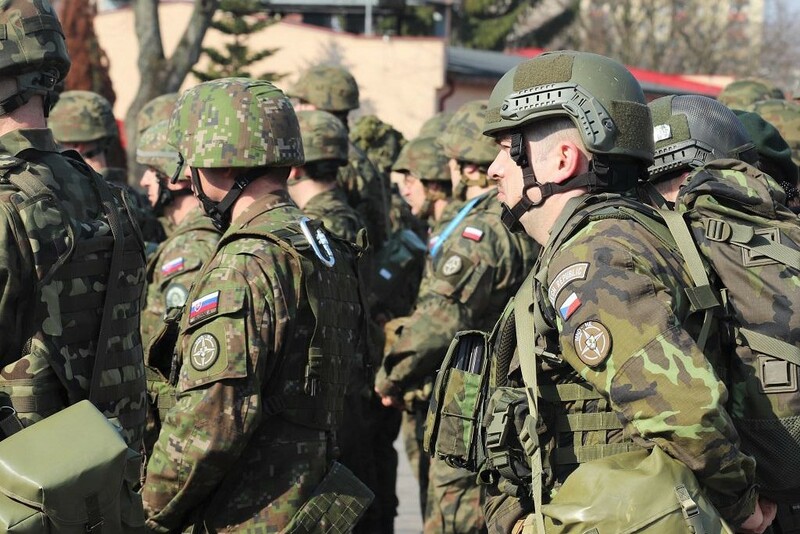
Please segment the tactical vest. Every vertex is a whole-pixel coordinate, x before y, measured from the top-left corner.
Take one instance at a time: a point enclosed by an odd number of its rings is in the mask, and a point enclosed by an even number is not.
[[[138,448],[145,419],[145,376],[139,332],[140,299],[144,283],[143,242],[128,209],[124,193],[111,187],[81,162],[67,158],[76,171],[92,181],[102,213],[95,220],[76,220],[68,215],[54,193],[30,170],[21,168],[27,164],[22,160],[2,169],[2,199],[16,225],[24,230],[30,249],[21,251],[30,257],[37,279],[33,302],[27,302],[32,323],[26,324],[28,337],[16,362],[4,367],[0,381],[0,392],[8,394],[20,421],[27,426],[88,397],[108,419],[118,422],[128,445]],[[63,157],[46,153],[35,170],[38,174],[49,172],[48,158]],[[108,291],[110,276],[114,282]]]
[[[307,225],[299,223],[274,225],[262,224],[229,234],[219,243],[219,250],[230,241],[245,238],[265,239],[274,243],[292,258],[302,275],[300,286],[296,290],[300,300],[291,338],[286,345],[285,353],[269,382],[264,389],[272,394],[264,398],[265,414],[279,416],[295,424],[326,431],[335,430],[340,424],[343,413],[343,403],[347,385],[353,372],[366,372],[365,319],[362,288],[358,276],[357,256],[361,253],[354,246],[324,232],[317,221],[308,221]],[[271,259],[264,256],[263,261],[269,263]]]

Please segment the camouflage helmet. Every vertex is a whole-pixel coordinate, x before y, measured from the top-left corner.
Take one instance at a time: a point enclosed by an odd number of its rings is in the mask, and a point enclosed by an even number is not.
[[[746,129],[733,111],[714,99],[698,95],[671,95],[654,100],[649,105],[654,123],[653,136],[655,144],[655,163],[648,169],[649,181],[656,181],[679,170],[696,168],[710,161],[722,158],[735,158],[753,164],[757,157],[754,144]]]
[[[800,165],[800,103],[792,101],[772,99],[758,102],[752,106],[752,111],[756,113],[775,127],[780,133],[790,148],[793,160],[796,165]]]
[[[518,65],[507,72],[495,86],[490,96],[483,133],[493,137],[504,131],[519,132],[532,123],[544,119],[558,117],[571,120],[580,133],[586,148],[590,153],[628,157],[648,163],[653,162],[652,124],[643,92],[638,82],[624,66],[615,60],[595,54],[573,51],[559,51],[545,53]]]
[[[302,73],[292,88],[287,92],[288,96],[308,102],[318,109],[330,112],[344,112],[359,108],[359,88],[352,74],[342,67],[330,65],[319,65],[311,68]]]
[[[491,138],[481,135],[485,120],[488,101],[480,100],[463,104],[447,124],[445,129],[438,138],[446,157],[465,162],[489,166],[498,154],[497,144]]]
[[[182,153],[186,164],[192,167],[207,168],[289,167],[303,165],[303,149],[299,125],[291,103],[284,93],[270,82],[245,78],[223,78],[202,83],[187,90],[180,95],[170,120],[168,143]]]
[[[436,114],[424,122],[419,132],[418,137],[435,137],[440,135],[454,115],[454,113],[452,112],[443,111]]]
[[[725,87],[718,96],[718,100],[730,108],[748,110],[752,104],[760,101],[774,99],[784,99],[785,97],[782,91],[776,86],[770,82],[762,79],[754,78],[747,78],[731,82]]]
[[[323,160],[336,160],[343,164],[347,164],[349,147],[347,130],[341,120],[328,112],[317,110],[297,112],[297,118],[299,123],[306,163]]]
[[[137,132],[140,134],[153,125],[164,120],[169,120],[173,111],[178,98],[178,93],[169,93],[159,96],[151,100],[143,106],[137,115]]]
[[[48,0],[6,0],[0,3],[0,25],[4,28],[2,44],[0,51],[0,76],[17,78],[20,93],[24,96],[27,91],[42,94],[53,90],[55,84],[64,79],[69,71],[70,63],[63,31],[55,10]]]
[[[81,143],[113,138],[118,136],[118,129],[111,104],[105,97],[90,91],[73,90],[61,93],[59,100],[50,113],[48,125],[53,132],[54,138],[60,143]]]
[[[176,176],[178,180],[186,179],[182,171],[183,166],[178,152],[168,144],[167,139],[169,128],[169,120],[162,120],[148,128],[139,136],[136,154],[136,162],[153,168],[169,177]]]
[[[349,138],[352,143],[365,152],[369,160],[375,163],[381,171],[388,173],[393,165],[406,141],[403,134],[390,125],[374,115],[366,115],[358,118],[350,129]]]
[[[410,174],[421,180],[449,182],[451,180],[447,157],[443,154],[442,149],[435,137],[417,137],[405,145],[392,168],[393,171]]]

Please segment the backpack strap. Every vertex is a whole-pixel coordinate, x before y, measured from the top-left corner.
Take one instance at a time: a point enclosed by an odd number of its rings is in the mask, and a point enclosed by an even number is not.
[[[739,332],[745,339],[749,347],[755,351],[789,362],[800,367],[800,349],[796,346],[752,330],[744,328],[739,328]]]
[[[755,232],[752,227],[729,221],[713,218],[707,218],[703,220],[706,236],[709,240],[720,242],[728,242],[752,251],[757,254],[768,257],[784,265],[800,270],[800,251],[770,240],[764,236]]]

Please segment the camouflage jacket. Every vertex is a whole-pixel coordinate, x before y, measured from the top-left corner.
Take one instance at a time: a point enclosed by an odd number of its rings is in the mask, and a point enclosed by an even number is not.
[[[141,239],[116,187],[108,186],[87,167],[67,161],[48,129],[26,129],[8,132],[0,138],[0,324],[3,334],[0,343],[0,403],[7,404],[8,397],[25,425],[34,422],[88,397],[91,388],[95,404],[108,418],[119,421],[128,444],[138,449],[145,417],[145,380],[141,343],[138,329],[141,291],[144,283],[144,259]],[[108,240],[112,231],[125,242],[116,241],[122,254],[112,301],[106,297],[115,239]],[[101,352],[107,356],[96,362],[106,306],[110,312],[105,324],[112,332]],[[119,226],[115,230],[102,206],[104,196],[114,208]],[[103,381],[90,387],[95,369],[102,373]],[[31,186],[43,192],[26,193]],[[12,182],[31,184],[17,188]]]
[[[347,200],[342,190],[337,188],[314,195],[304,207],[303,212],[311,218],[323,221],[325,228],[335,235],[355,244],[358,231],[365,227],[358,212],[347,204]]]
[[[155,215],[147,197],[138,190],[131,186],[127,182],[127,170],[119,168],[105,168],[100,173],[107,182],[114,184],[126,191],[129,201],[130,208],[141,231],[144,240],[147,244],[151,244],[150,249],[155,248],[151,245],[156,245],[165,239],[166,233],[160,221]]]
[[[349,163],[340,168],[337,179],[339,185],[345,193],[348,203],[358,211],[366,225],[369,241],[375,250],[379,250],[388,237],[390,229],[388,227],[390,204],[390,191],[383,175],[361,150],[351,142]]]
[[[293,358],[297,349],[308,351],[310,333],[300,319],[309,313],[304,279],[291,255],[270,240],[240,235],[258,227],[275,228],[296,222],[303,216],[284,191],[262,197],[239,215],[221,239],[214,257],[208,262],[190,292],[177,341],[176,356],[181,362],[177,385],[177,404],[168,412],[147,469],[143,495],[148,528],[159,533],[184,529],[203,519],[209,531],[281,531],[310,495],[327,471],[331,457],[327,432],[317,427],[298,424],[293,418],[269,414],[275,408],[271,396],[287,388],[281,377],[299,365]],[[345,347],[356,341],[337,341]],[[302,393],[302,376],[298,383]]]
[[[600,399],[564,401],[540,398],[541,425],[539,438],[546,464],[545,500],[578,465],[574,460],[557,461],[559,448],[570,448],[570,459],[582,449],[629,441],[640,445],[655,444],[691,468],[724,518],[736,526],[753,511],[755,502],[754,460],[740,451],[738,437],[724,405],[728,394],[707,357],[694,343],[702,318],[689,317],[689,302],[683,289],[691,283],[681,254],[634,220],[618,213],[581,221],[584,212],[581,205],[577,210],[565,211],[557,221],[537,267],[533,285],[524,285],[519,291],[531,291],[547,325],[546,332],[536,332],[536,346],[543,354],[536,362],[540,392],[549,384],[589,384],[601,395]],[[490,533],[509,532],[516,521],[531,511],[531,500],[520,501],[490,486],[485,511]],[[555,421],[567,414],[614,412],[621,423],[608,430],[559,428]],[[510,382],[522,387],[518,364],[511,367]],[[720,349],[718,339],[706,346],[709,353]],[[520,354],[519,358],[533,358],[534,354]]]
[[[451,340],[457,331],[470,329],[485,330],[490,329],[535,262],[538,247],[529,237],[510,234],[501,223],[501,205],[497,200],[496,191],[492,191],[479,201],[444,243],[438,258],[423,278],[414,313],[396,323],[402,325],[393,345],[387,349],[376,383],[378,390],[385,394],[390,393],[396,388],[404,392],[421,387],[425,379],[431,377],[441,364]]]

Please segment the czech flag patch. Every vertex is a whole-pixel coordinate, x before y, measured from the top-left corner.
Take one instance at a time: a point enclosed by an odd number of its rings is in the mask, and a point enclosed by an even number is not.
[[[215,291],[199,298],[195,300],[191,303],[190,310],[189,321],[192,322],[216,313],[218,308],[219,300],[219,291]]]
[[[566,320],[581,306],[581,302],[574,292],[569,295],[560,308],[559,312],[563,319]]]
[[[462,237],[478,242],[482,239],[484,232],[476,227],[467,226],[462,233]]]
[[[184,268],[184,260],[181,256],[177,258],[161,265],[161,272],[163,276],[167,276],[183,270]]]

